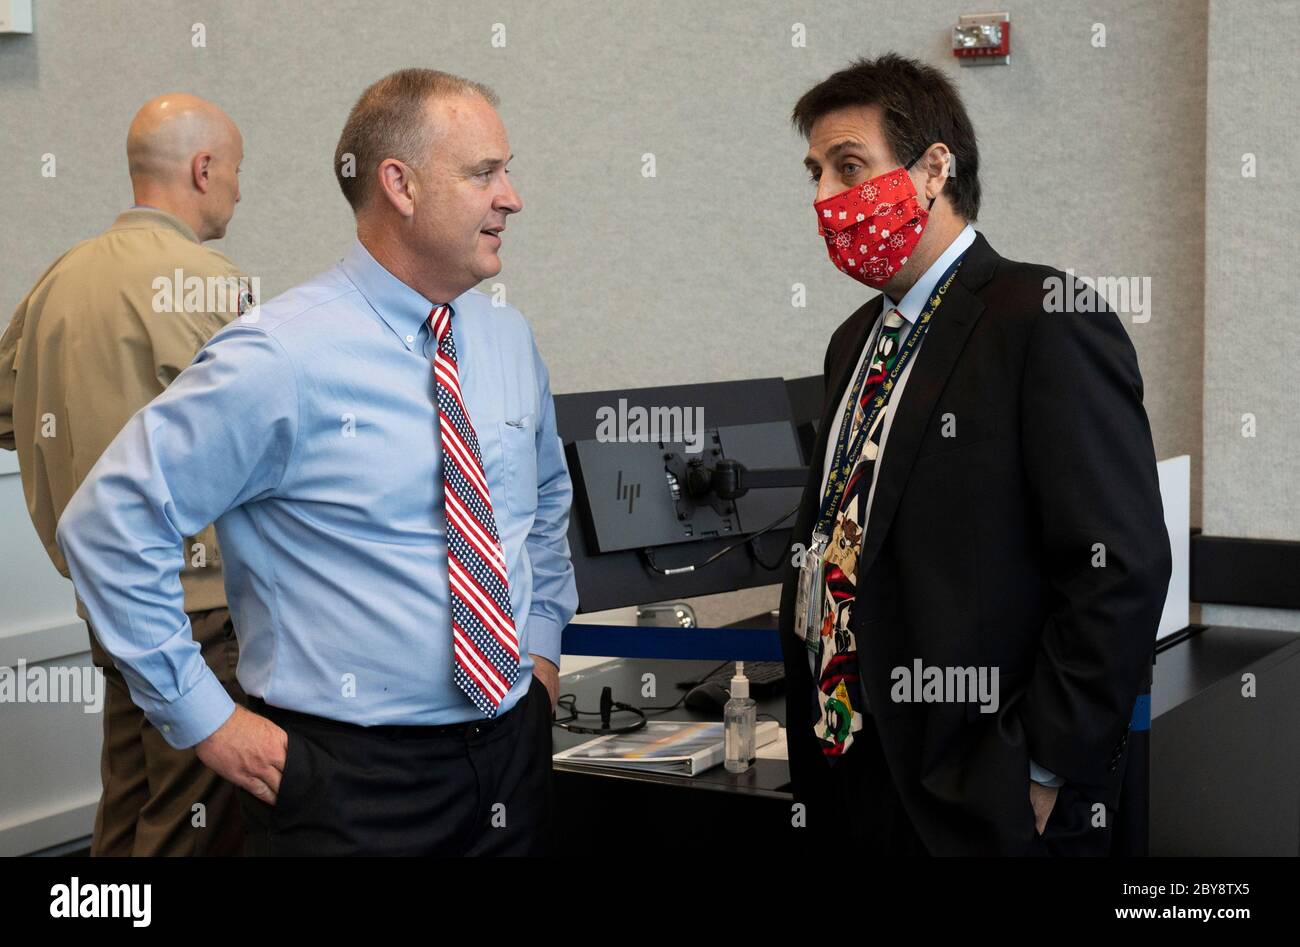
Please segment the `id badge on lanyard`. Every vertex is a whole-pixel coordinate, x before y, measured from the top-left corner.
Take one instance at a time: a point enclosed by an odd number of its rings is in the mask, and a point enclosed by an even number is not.
[[[805,551],[799,573],[795,606],[795,634],[803,640],[808,649],[815,652],[819,650],[820,630],[824,594],[823,571],[823,557],[830,537],[819,531],[813,534],[810,547]]]

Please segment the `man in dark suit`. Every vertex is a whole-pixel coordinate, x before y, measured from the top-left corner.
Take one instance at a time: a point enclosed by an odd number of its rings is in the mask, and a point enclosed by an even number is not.
[[[809,90],[794,108],[793,120],[810,144],[805,162],[816,183],[818,231],[840,272],[882,292],[851,315],[832,336],[825,358],[826,397],[809,479],[793,534],[796,556],[783,588],[781,632],[787,668],[789,751],[795,794],[814,833],[863,843],[881,854],[1106,854],[1125,762],[1128,724],[1148,667],[1172,565],[1136,354],[1119,319],[1098,297],[1057,270],[1003,259],[971,225],[979,210],[979,160],[974,131],[954,87],[939,70],[892,55],[858,62]]]

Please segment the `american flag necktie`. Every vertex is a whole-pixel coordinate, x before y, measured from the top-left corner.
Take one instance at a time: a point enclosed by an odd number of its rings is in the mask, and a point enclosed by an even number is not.
[[[519,678],[519,644],[510,601],[507,571],[477,437],[461,395],[450,305],[438,305],[430,313],[429,324],[438,345],[433,363],[437,395],[445,503],[449,592],[456,683],[485,716],[494,718],[503,699]]]

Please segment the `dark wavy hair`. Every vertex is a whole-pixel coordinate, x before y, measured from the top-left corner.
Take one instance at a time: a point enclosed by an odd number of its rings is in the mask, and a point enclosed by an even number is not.
[[[879,105],[883,112],[883,131],[898,163],[914,159],[933,143],[943,142],[954,155],[956,174],[945,182],[944,189],[958,214],[969,221],[976,221],[980,205],[979,160],[976,136],[956,87],[939,69],[892,53],[873,59],[860,59],[814,86],[799,99],[792,112],[792,122],[806,140],[814,123],[826,114],[847,107]]]

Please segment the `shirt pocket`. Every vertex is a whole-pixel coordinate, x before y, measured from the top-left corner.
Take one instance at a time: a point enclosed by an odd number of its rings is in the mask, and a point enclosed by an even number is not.
[[[507,508],[514,514],[527,515],[535,512],[538,505],[537,465],[535,415],[527,414],[518,419],[499,422],[498,431],[501,444]]]

